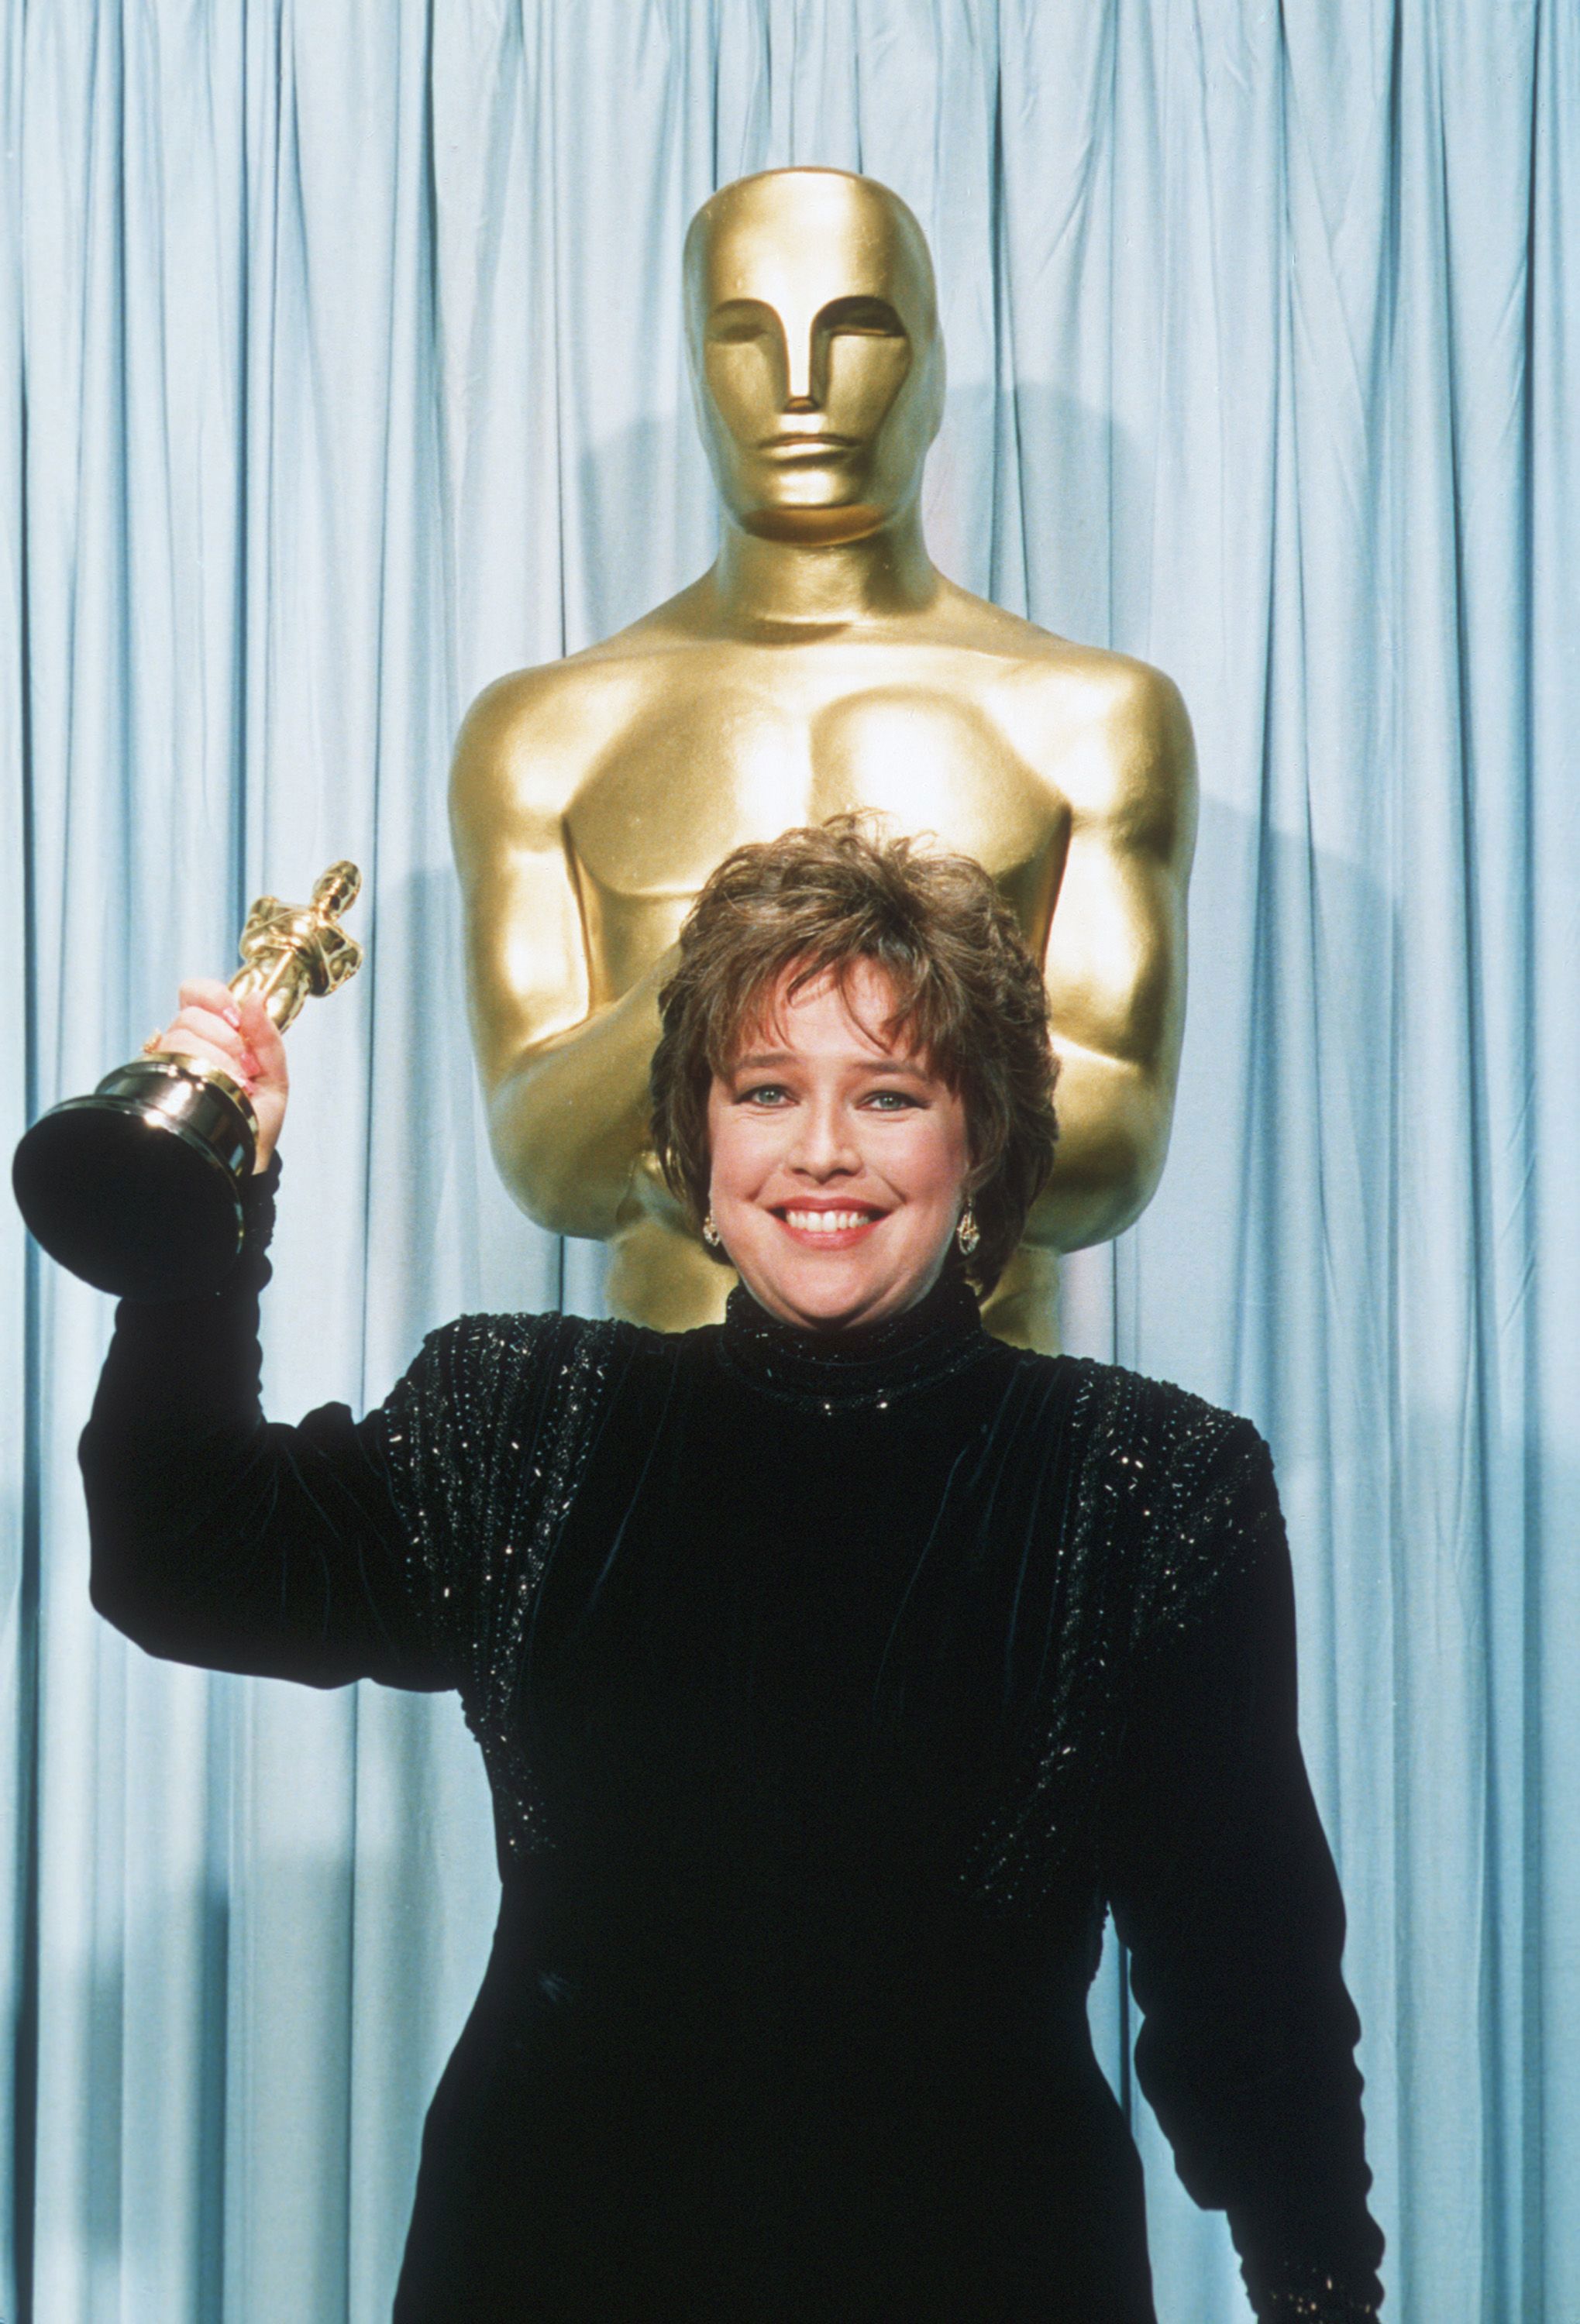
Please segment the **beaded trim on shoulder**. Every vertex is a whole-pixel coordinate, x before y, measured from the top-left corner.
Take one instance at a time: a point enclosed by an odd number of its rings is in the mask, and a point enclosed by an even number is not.
[[[466,1716],[488,1767],[502,1848],[522,1858],[552,1843],[512,1711],[537,1589],[575,1500],[624,1326],[552,1314],[465,1317],[432,1336],[383,1410],[393,1493],[409,1527],[408,1582],[458,1686]]]
[[[1173,1630],[1186,1629],[1222,1587],[1253,1561],[1279,1517],[1266,1449],[1250,1425],[1187,1393],[1117,1368],[1082,1361],[1068,1429],[1076,1467],[1073,1490],[1062,1500],[1058,1538],[1047,1542],[1044,1553],[1058,1561],[1059,1640],[1021,1771],[973,1849],[963,1876],[967,1890],[994,1907],[1032,1906],[1050,1891],[1110,1773],[1139,1654]]]

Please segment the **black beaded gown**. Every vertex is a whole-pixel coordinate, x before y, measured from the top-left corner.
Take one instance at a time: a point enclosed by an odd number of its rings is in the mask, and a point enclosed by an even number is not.
[[[831,1344],[788,1330],[735,1291],[724,1326],[676,1336],[557,1315],[466,1318],[432,1335],[385,1404],[359,1422],[334,1405],[288,1428],[262,1419],[255,1324],[273,1178],[254,1182],[248,1257],[223,1295],[178,1306],[123,1306],[83,1449],[98,1609],[152,1654],[329,1687],[358,1678],[459,1693],[492,1781],[504,1898],[485,1981],[430,2109],[396,2324],[1152,2324],[1139,2157],[1090,2046],[1085,2007],[1106,1909],[1127,1943],[1142,2022],[1134,2064],[1195,2199],[1226,2210],[1259,2317],[1341,2320],[1375,2313],[1381,2240],[1368,2213],[1354,2012],[1340,1976],[1344,1909],[1297,1743],[1291,1579],[1267,1450],[1249,1424],[1119,1369],[1015,1351],[990,1339],[957,1273],[893,1322]]]

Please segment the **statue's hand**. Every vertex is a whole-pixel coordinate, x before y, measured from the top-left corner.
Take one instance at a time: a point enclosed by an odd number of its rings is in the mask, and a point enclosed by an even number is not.
[[[256,898],[251,908],[242,931],[240,944],[244,950],[250,940],[254,941],[272,936],[281,922],[292,918],[291,908],[282,904],[279,899],[270,895]]]
[[[219,980],[198,979],[181,984],[179,1012],[149,1048],[191,1056],[218,1067],[246,1092],[258,1122],[257,1170],[262,1171],[271,1158],[282,1125],[288,1100],[289,1085],[284,1044],[263,1001],[255,996],[238,998]]]
[[[364,958],[363,946],[339,930],[325,931],[319,937],[320,949],[319,955],[328,989],[333,991],[357,972]]]
[[[635,1211],[677,1231],[684,1232],[695,1239],[695,1229],[684,1204],[679,1201],[665,1182],[655,1155],[649,1149],[641,1154],[633,1169],[627,1205],[624,1205],[618,1223],[625,1224],[627,1212]]]

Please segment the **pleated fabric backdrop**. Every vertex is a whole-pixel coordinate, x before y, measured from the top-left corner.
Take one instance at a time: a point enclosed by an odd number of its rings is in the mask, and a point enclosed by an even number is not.
[[[687,217],[718,182],[792,161],[869,171],[914,205],[936,252],[953,386],[928,494],[934,553],[954,576],[1050,626],[1160,662],[1192,706],[1204,771],[1189,1028],[1170,1168],[1139,1229],[1068,1269],[1067,1337],[1252,1413],[1277,1450],[1299,1582],[1306,1747],[1345,1884],[1392,2315],[1414,2324],[1574,2324],[1580,2316],[1580,807],[1575,599],[1580,491],[1563,392],[1580,377],[1580,11],[1563,0],[7,0],[0,44],[0,287],[10,360],[0,403],[0,1142],[135,1047],[186,972],[224,970],[251,895],[300,892],[334,855],[363,863],[367,973],[292,1034],[295,1096],[266,1342],[273,1411],[381,1396],[426,1327],[465,1307],[596,1304],[597,1256],[531,1230],[494,1184],[471,1078],[444,815],[446,752],[465,702],[490,677],[599,637],[688,581],[713,553],[712,500],[687,406],[677,266]],[[245,1683],[151,1663],[91,1615],[74,1450],[107,1331],[109,1305],[29,1256],[14,1218],[0,1232],[4,1528],[0,1970],[9,2017],[5,2317],[20,2324],[368,2324],[388,2313],[425,2101],[481,1972],[495,1895],[482,1775],[453,1702]],[[1142,2111],[1164,2324],[1244,2313],[1222,2223],[1192,2211]],[[1123,2005],[1111,1967],[1093,2006],[1116,2073]]]

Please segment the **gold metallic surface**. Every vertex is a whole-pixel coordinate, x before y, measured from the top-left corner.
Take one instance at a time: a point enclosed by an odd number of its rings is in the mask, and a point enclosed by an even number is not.
[[[708,574],[602,645],[497,681],[468,714],[456,749],[450,808],[467,919],[469,1000],[495,1157],[515,1199],[545,1228],[613,1243],[608,1295],[614,1312],[667,1330],[716,1318],[728,1285],[660,1179],[647,1142],[646,1075],[673,941],[692,897],[730,848],[857,808],[978,858],[998,880],[1046,970],[1061,1063],[1059,1167],[986,1316],[1003,1338],[1051,1348],[1058,1254],[1119,1233],[1151,1196],[1166,1152],[1184,1019],[1186,892],[1196,818],[1189,721],[1172,682],[1142,663],[1061,640],[950,584],[929,559],[918,510],[923,465],[943,409],[944,362],[926,241],[906,206],[875,181],[826,170],[770,171],[722,189],[694,219],[686,247],[686,302],[699,420],[724,508],[721,550]]]
[[[227,982],[232,994],[261,997],[273,1023],[282,1032],[292,1023],[309,997],[322,997],[348,980],[361,965],[365,950],[338,926],[338,917],[360,892],[361,876],[357,865],[341,859],[319,877],[306,906],[290,906],[269,895],[254,900],[237,944],[244,965]],[[240,1111],[255,1147],[258,1124],[245,1090],[224,1071],[208,1061],[164,1043],[157,1033],[142,1046],[145,1058],[175,1061],[189,1082],[217,1088]],[[148,1082],[148,1111],[171,1110],[154,1081]]]
[[[355,975],[364,958],[364,948],[340,927],[337,916],[350,906],[360,891],[361,873],[356,863],[340,859],[320,876],[306,906],[288,905],[267,894],[253,903],[237,944],[244,965],[227,982],[233,995],[260,997],[276,1028],[282,1033],[295,1019],[309,997],[323,997]],[[257,1127],[251,1104],[241,1086],[214,1064],[173,1047],[164,1047],[157,1033],[143,1045],[143,1055],[178,1059],[186,1075],[220,1089],[242,1111],[255,1142]]]
[[[316,882],[308,906],[286,906],[272,896],[258,898],[252,907],[237,945],[245,967],[229,980],[229,990],[237,996],[256,995],[262,999],[274,1025],[282,1031],[292,1022],[309,996],[321,997],[348,980],[362,964],[363,948],[338,926],[337,915],[352,904],[360,890],[361,876],[356,864],[343,859],[330,867]]]
[[[19,1143],[13,1162],[13,1188],[30,1230],[49,1255],[91,1284],[123,1298],[162,1299],[205,1296],[220,1287],[242,1248],[245,1221],[241,1188],[258,1163],[260,1124],[247,1091],[223,1068],[157,1036],[143,1042],[142,1055],[106,1074],[91,1094],[59,1103],[32,1124]],[[259,995],[276,1026],[289,1026],[310,994],[328,993],[354,973],[364,955],[335,918],[356,895],[361,881],[355,865],[340,862],[319,880],[309,906],[287,906],[269,896],[254,903],[239,942],[244,965],[229,983],[232,993]]]
[[[154,1124],[181,1122],[191,1110],[195,1090],[217,1092],[234,1108],[242,1124],[236,1149],[245,1159],[236,1165],[242,1176],[251,1172],[258,1134],[258,1122],[246,1089],[210,1061],[176,1049],[150,1050],[145,1043],[142,1056],[106,1076],[93,1093],[97,1097],[113,1094],[117,1103],[133,1103],[143,1117]]]
[[[305,1001],[334,991],[363,966],[363,946],[339,925],[339,916],[363,891],[363,873],[344,859],[321,874],[307,904],[283,904],[277,895],[260,895],[244,923],[236,947],[243,963],[229,982],[236,996],[256,994],[282,1032],[299,1017]],[[151,1116],[181,1112],[194,1091],[183,1097],[183,1085],[217,1089],[237,1110],[255,1147],[259,1124],[246,1091],[217,1065],[166,1044],[163,1035],[152,1031],[141,1049],[150,1065],[122,1066],[100,1083],[100,1092],[135,1076],[142,1091],[142,1110]],[[173,1074],[168,1089],[160,1078],[163,1065]]]

